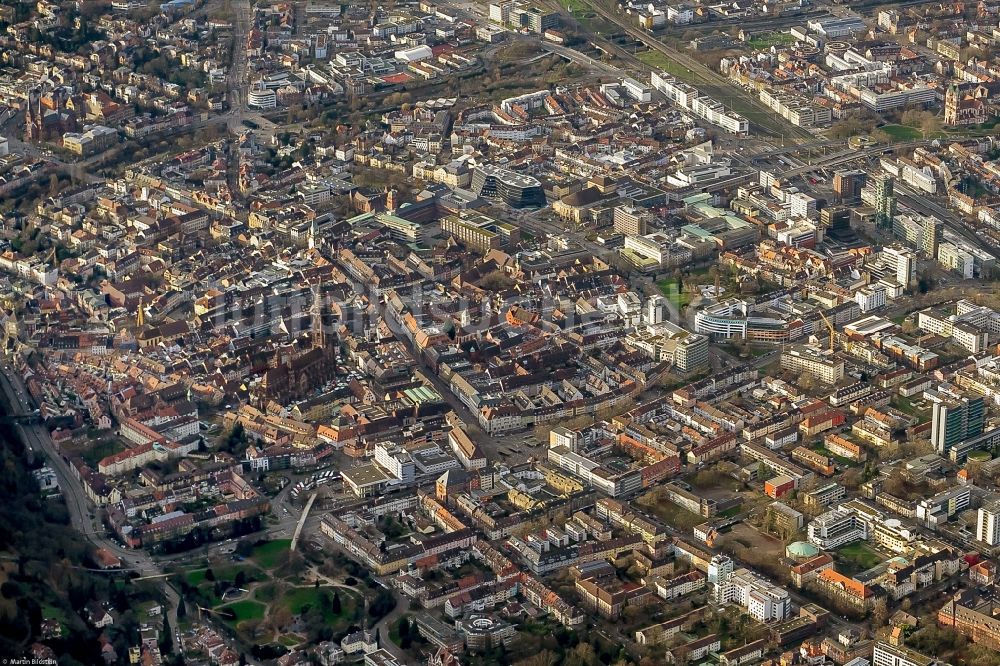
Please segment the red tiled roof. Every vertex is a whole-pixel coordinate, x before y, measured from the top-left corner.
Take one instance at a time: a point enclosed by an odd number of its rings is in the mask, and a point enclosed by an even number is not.
[[[413,77],[405,72],[400,72],[395,74],[389,75],[382,77],[382,81],[389,84],[399,84],[404,83],[410,81]]]

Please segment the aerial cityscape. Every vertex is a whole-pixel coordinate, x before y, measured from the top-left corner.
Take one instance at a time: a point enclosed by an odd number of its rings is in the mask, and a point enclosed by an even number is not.
[[[788,0],[391,0],[353,5],[324,0],[0,0],[0,657],[3,664],[486,666],[1000,666],[1000,2]]]

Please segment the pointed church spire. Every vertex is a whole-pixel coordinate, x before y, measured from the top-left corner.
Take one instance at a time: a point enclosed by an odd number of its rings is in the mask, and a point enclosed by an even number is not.
[[[312,295],[312,303],[310,307],[311,339],[313,349],[321,349],[325,348],[325,337],[323,329],[321,303],[319,290],[317,285],[312,285],[311,289]]]

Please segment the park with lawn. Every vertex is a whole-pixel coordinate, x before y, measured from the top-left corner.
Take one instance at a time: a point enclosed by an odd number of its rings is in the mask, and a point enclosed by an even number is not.
[[[905,125],[895,124],[889,125],[885,125],[879,128],[895,141],[908,141],[921,139],[923,135],[921,129]]]
[[[302,553],[291,551],[288,539],[253,543],[241,542],[232,557],[207,559],[193,565],[175,570],[181,592],[190,611],[187,616],[209,616],[223,623],[239,639],[250,645],[276,643],[287,648],[328,640],[359,624],[365,607],[365,588],[353,579],[343,582],[319,573]]]

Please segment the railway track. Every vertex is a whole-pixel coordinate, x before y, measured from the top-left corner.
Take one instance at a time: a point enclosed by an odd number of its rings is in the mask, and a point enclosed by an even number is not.
[[[637,27],[628,25],[620,15],[600,4],[584,0],[589,8],[601,18],[617,27],[623,33],[651,50],[659,53],[687,71],[688,76],[678,77],[696,87],[704,94],[713,98],[746,117],[755,133],[795,143],[816,141],[816,137],[807,130],[792,125],[768,108],[749,92],[733,83],[727,78],[683,52],[667,46],[651,35]],[[656,69],[641,60],[633,53],[610,40],[590,32],[560,4],[554,0],[548,0],[547,5],[560,13],[583,34],[587,34],[596,48],[615,57],[645,75]]]

